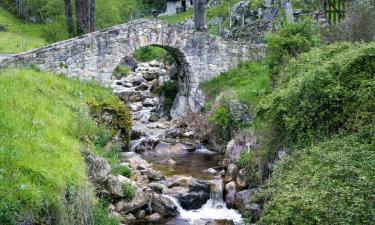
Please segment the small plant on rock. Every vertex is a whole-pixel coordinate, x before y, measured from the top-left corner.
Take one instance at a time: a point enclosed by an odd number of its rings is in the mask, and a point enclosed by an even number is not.
[[[135,189],[130,183],[125,183],[123,186],[123,191],[124,199],[128,201],[130,201],[134,198],[136,190]]]

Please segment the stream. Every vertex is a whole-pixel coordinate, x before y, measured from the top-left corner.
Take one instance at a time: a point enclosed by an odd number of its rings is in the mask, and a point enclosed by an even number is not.
[[[177,213],[173,216],[160,216],[156,219],[140,218],[130,222],[131,225],[144,225],[148,224],[159,225],[213,224],[220,225],[238,225],[243,224],[242,217],[238,210],[228,209],[224,200],[223,181],[224,169],[220,164],[223,156],[216,152],[208,150],[197,140],[193,138],[194,131],[178,127],[176,121],[170,119],[161,112],[162,104],[162,97],[152,91],[154,85],[170,79],[166,71],[156,61],[146,64],[140,64],[135,72],[120,80],[116,80],[112,86],[115,94],[127,104],[132,111],[133,124],[132,129],[132,138],[128,153],[124,160],[139,174],[137,184],[146,188],[153,184],[156,188],[162,186],[160,193],[155,196],[165,199],[161,202],[169,202],[168,205],[175,205]],[[150,203],[145,210],[148,216],[154,211]],[[180,202],[182,197],[184,204]],[[178,200],[176,196],[181,196]]]

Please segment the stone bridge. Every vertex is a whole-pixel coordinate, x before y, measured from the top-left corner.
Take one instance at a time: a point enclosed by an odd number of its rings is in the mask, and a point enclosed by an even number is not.
[[[122,59],[133,54],[136,49],[146,46],[156,46],[166,49],[174,58],[180,71],[179,84],[180,89],[177,100],[180,106],[186,105],[194,112],[201,107],[203,95],[199,88],[200,83],[211,78],[236,66],[242,61],[250,61],[260,59],[264,54],[264,47],[259,45],[249,45],[241,42],[225,40],[219,37],[212,36],[205,33],[187,30],[181,28],[156,19],[150,20],[138,20],[64,41],[56,43],[20,54],[10,56],[0,60],[0,67],[15,66],[25,66],[32,65],[43,71],[51,71],[84,81],[94,81],[102,85],[109,86],[113,77],[113,72]]]

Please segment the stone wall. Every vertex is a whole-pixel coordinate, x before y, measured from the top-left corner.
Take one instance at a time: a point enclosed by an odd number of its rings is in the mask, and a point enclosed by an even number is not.
[[[249,61],[256,60],[264,56],[264,45],[250,45],[240,42],[227,40],[200,32],[185,30],[160,20],[153,19],[151,20],[139,20],[57,43],[20,54],[11,56],[0,62],[0,67],[33,65],[41,70],[48,71],[53,71],[60,74],[64,74],[72,78],[78,78],[83,81],[94,81],[102,85],[109,86],[113,77],[113,72],[122,59],[133,54],[135,50],[145,46],[157,46],[165,49],[172,54],[176,61],[180,71],[179,85],[180,89],[177,102],[177,108],[188,106],[187,110],[198,111],[202,105],[203,95],[199,88],[201,82],[212,78],[229,69],[236,66],[242,61]]]

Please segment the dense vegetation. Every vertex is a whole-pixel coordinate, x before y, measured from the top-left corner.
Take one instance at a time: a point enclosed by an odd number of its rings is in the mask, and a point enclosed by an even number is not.
[[[291,24],[284,24],[280,30],[267,36],[268,45],[267,49],[268,57],[262,61],[243,65],[212,80],[203,85],[206,93],[209,97],[215,97],[230,90],[238,93],[238,98],[252,108],[251,112],[255,118],[253,123],[237,128],[237,135],[249,129],[255,130],[259,145],[242,154],[240,164],[247,169],[247,178],[253,187],[259,187],[257,195],[253,202],[262,203],[264,208],[259,224],[373,224],[375,214],[375,181],[375,151],[375,76],[375,43],[335,43],[324,46],[320,40],[322,36],[314,25],[306,19],[303,23]],[[223,102],[222,106],[217,106],[211,117],[211,123],[232,125],[230,112]],[[289,155],[276,163],[280,149],[286,150]],[[209,102],[207,107],[211,108],[213,103]]]
[[[9,69],[0,71],[0,102],[2,106],[0,110],[0,162],[1,166],[0,175],[0,220],[2,224],[10,224],[23,221],[33,221],[37,223],[45,223],[52,218],[54,224],[88,224],[90,220],[108,220],[95,213],[93,218],[90,217],[92,207],[95,203],[93,189],[87,180],[85,167],[82,155],[82,150],[105,156],[111,162],[117,161],[116,146],[110,150],[104,151],[102,146],[106,138],[111,137],[108,133],[113,132],[110,128],[97,124],[92,117],[92,107],[103,105],[121,113],[117,120],[120,127],[125,125],[125,130],[129,131],[130,125],[127,109],[114,97],[109,89],[102,88],[92,84],[83,84],[77,80],[71,80],[53,75],[25,69]],[[127,175],[132,172],[120,170]]]

